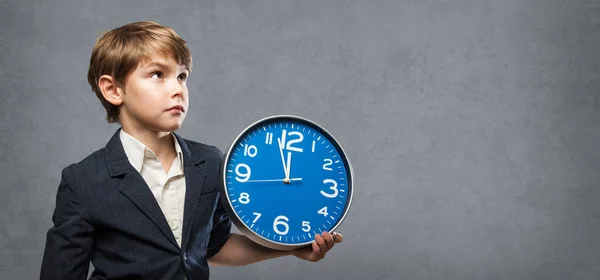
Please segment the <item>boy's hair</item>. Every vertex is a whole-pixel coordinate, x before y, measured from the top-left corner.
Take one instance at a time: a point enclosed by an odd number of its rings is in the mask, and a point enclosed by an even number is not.
[[[106,119],[110,123],[119,122],[119,107],[112,104],[105,100],[99,87],[98,82],[100,77],[105,74],[113,77],[119,87],[124,87],[127,77],[138,65],[141,61],[148,58],[151,52],[156,51],[172,55],[179,65],[184,65],[191,73],[192,63],[192,58],[186,42],[172,28],[150,21],[144,21],[127,24],[112,30],[102,35],[96,43],[92,52],[88,74],[88,81],[96,95],[100,100],[107,113]]]

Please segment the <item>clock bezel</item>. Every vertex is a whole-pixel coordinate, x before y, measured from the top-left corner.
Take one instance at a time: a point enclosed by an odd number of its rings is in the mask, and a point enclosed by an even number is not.
[[[313,240],[293,245],[270,240],[252,231],[240,218],[234,210],[233,206],[228,198],[228,193],[226,181],[226,170],[229,163],[230,156],[234,149],[247,133],[263,125],[275,122],[295,121],[306,125],[319,131],[338,151],[343,162],[347,168],[348,184],[348,197],[346,206],[335,225],[329,231],[334,232],[342,223],[349,211],[353,198],[354,173],[353,168],[347,154],[341,145],[333,135],[323,127],[317,123],[308,119],[294,115],[273,115],[256,121],[244,129],[235,139],[224,156],[223,161],[220,167],[220,195],[223,206],[230,219],[237,228],[241,232],[251,240],[261,245],[272,249],[289,251],[310,245]]]

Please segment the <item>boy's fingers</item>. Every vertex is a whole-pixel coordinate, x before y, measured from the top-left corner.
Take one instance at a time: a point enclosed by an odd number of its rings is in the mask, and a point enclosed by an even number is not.
[[[343,241],[343,235],[339,233],[335,232],[333,234],[333,240],[335,243],[339,243]]]
[[[320,254],[320,248],[318,244],[316,243],[318,242],[312,242],[312,252],[315,254]]]
[[[321,235],[317,235],[315,239],[316,242],[320,250],[319,249],[319,254],[318,254],[320,258],[324,257],[328,249],[326,243],[324,239]]]
[[[333,237],[330,233],[326,232],[323,233],[323,237],[324,239],[326,244],[327,250],[329,250],[334,246],[334,242]]]

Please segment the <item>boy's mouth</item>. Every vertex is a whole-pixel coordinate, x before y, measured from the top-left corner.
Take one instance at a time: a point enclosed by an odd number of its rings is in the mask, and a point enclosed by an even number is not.
[[[167,111],[171,111],[175,110],[176,111],[185,112],[185,111],[184,107],[180,105],[175,105],[177,106],[174,106],[168,109]]]

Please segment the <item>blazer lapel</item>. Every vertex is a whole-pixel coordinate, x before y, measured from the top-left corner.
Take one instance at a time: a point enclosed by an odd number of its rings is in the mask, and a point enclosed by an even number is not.
[[[178,248],[179,247],[164,215],[154,196],[146,183],[139,173],[131,166],[125,153],[119,136],[120,128],[112,138],[107,145],[108,152],[107,158],[110,177],[115,177],[125,175],[121,185],[120,192],[130,200],[154,223],[170,242]]]
[[[184,213],[182,239],[182,248],[186,247],[189,237],[191,228],[197,211],[196,211],[202,190],[204,186],[206,175],[204,163],[205,161],[204,157],[196,150],[191,150],[190,148],[182,138],[175,134],[184,156],[184,174],[186,182],[186,191],[184,207]]]

